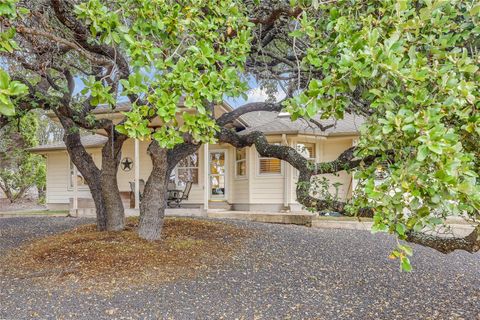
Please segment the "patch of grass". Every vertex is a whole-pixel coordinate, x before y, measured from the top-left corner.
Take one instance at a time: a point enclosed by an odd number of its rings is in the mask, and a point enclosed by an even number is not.
[[[94,225],[85,225],[68,232],[34,241],[10,252],[0,262],[4,270],[12,277],[34,279],[42,282],[47,285],[55,285],[59,282],[80,284],[85,290],[104,291],[114,290],[131,285],[139,286],[164,282],[183,277],[192,277],[200,271],[227,261],[232,254],[241,248],[244,239],[251,236],[251,232],[226,223],[191,219],[169,218],[165,221],[161,241],[149,242],[139,238],[136,232],[139,218],[128,218],[126,230],[121,232],[98,232]]]

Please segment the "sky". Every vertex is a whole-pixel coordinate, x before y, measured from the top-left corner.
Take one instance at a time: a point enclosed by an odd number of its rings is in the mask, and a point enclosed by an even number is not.
[[[265,90],[266,89],[261,89],[260,87],[256,86],[248,92],[247,93],[248,98],[249,99],[245,100],[241,98],[236,99],[226,98],[225,101],[231,106],[235,108],[242,105],[246,103],[259,102],[263,102],[267,100],[268,96]],[[276,101],[279,101],[285,97],[285,94],[281,91],[279,90],[275,96],[276,97]]]

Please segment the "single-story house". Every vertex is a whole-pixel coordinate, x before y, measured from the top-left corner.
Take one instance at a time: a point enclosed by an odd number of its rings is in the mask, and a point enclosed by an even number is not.
[[[193,185],[187,201],[182,202],[182,206],[206,210],[215,208],[232,210],[277,212],[286,211],[302,211],[302,207],[296,200],[295,191],[298,171],[285,162],[277,159],[261,157],[254,147],[237,149],[227,144],[205,144],[196,152],[177,165],[170,179],[181,190],[189,180]],[[234,125],[239,134],[245,134],[257,130],[262,131],[270,142],[291,146],[303,153],[306,158],[319,162],[333,161],[345,150],[354,145],[359,134],[358,130],[364,119],[360,117],[347,114],[344,119],[336,122],[335,126],[324,131],[304,120],[291,121],[289,115],[261,111],[244,114]],[[49,209],[85,209],[94,208],[90,193],[80,174],[70,160],[63,141],[53,144],[37,146],[30,151],[46,156],[47,170],[46,203]],[[139,187],[131,187],[147,180],[152,168],[151,161],[147,151],[149,142],[129,138],[123,146],[121,163],[118,175],[118,183],[126,208],[138,207]],[[101,166],[101,149],[107,138],[101,133],[82,136],[82,142],[97,164]],[[352,191],[352,176],[342,171],[339,175],[328,175],[330,181],[341,183],[338,196],[342,199],[348,198]],[[120,118],[119,112],[130,108],[126,104],[113,111],[98,111],[98,116],[107,116],[113,119]],[[233,110],[227,103],[216,107],[215,111],[216,115]],[[322,120],[323,125],[333,122]],[[132,192],[136,201],[132,201]]]

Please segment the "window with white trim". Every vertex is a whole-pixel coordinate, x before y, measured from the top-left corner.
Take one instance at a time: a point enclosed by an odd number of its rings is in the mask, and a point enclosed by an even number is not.
[[[246,154],[246,148],[242,148],[240,149],[236,148],[236,154],[235,167],[236,177],[245,177],[247,173]]]
[[[83,176],[78,169],[76,170],[75,170],[75,166],[73,162],[69,156],[69,175],[68,190],[73,190],[74,188],[75,171],[76,171],[77,177],[76,175],[77,184],[77,188],[80,189],[88,189],[88,185]],[[93,158],[92,154],[89,155]]]
[[[198,184],[199,180],[199,156],[198,152],[193,153],[180,161],[172,172],[170,178],[170,182],[175,183],[177,187],[181,187],[185,186],[188,181],[190,181],[194,184]]]
[[[280,159],[267,157],[262,157],[259,153],[259,174],[266,174],[264,175],[272,174],[281,174],[282,172],[282,163]],[[271,143],[275,145],[280,145],[280,143]]]

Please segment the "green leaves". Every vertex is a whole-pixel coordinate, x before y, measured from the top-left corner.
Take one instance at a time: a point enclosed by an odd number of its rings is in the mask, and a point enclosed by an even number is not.
[[[114,96],[111,91],[111,86],[105,86],[101,81],[97,81],[93,76],[87,78],[82,80],[85,86],[80,93],[85,94],[90,93],[91,98],[90,102],[92,106],[97,106],[100,104],[105,104],[114,105],[116,104],[116,100]]]
[[[38,119],[38,115],[33,113],[29,113],[18,118],[18,121],[14,121],[6,125],[0,132],[0,157],[2,160],[2,165],[0,168],[0,181],[2,185],[10,191],[6,194],[13,201],[22,196],[24,190],[35,185],[41,187],[45,187],[45,161],[42,156],[33,154],[28,151],[28,148],[32,147],[38,144],[37,135],[37,131],[39,127]]]
[[[15,50],[13,49],[18,49],[18,45],[16,43],[13,39],[16,33],[14,28],[10,28],[5,31],[6,32],[1,32],[0,35],[0,51],[2,51],[11,53]]]
[[[197,142],[211,142],[218,128],[211,118],[212,106],[221,102],[225,96],[236,97],[246,92],[247,85],[241,75],[250,47],[252,25],[249,21],[242,2],[234,0],[193,2],[187,6],[180,4],[176,1],[125,0],[113,2],[97,0],[90,0],[77,5],[76,10],[79,18],[88,24],[92,33],[97,36],[98,43],[114,43],[124,50],[134,69],[128,79],[121,80],[122,88],[121,95],[141,97],[142,105],[138,105],[130,112],[126,113],[127,119],[117,130],[130,136],[145,139],[155,138],[162,146],[172,147],[183,141],[184,134],[190,134]],[[108,87],[102,87],[92,79],[87,79],[85,92],[89,91],[93,97],[92,104],[110,103],[114,100]],[[153,117],[164,126],[153,133],[146,125]]]
[[[422,162],[426,159],[429,154],[428,147],[424,145],[420,145],[422,146],[419,146],[417,154],[417,161]]]
[[[409,257],[413,255],[413,251],[411,247],[407,245],[398,243],[397,248],[396,250],[392,251],[392,252],[389,257],[390,259],[394,260],[399,259],[400,265],[400,270],[406,272],[410,272],[412,269]]]
[[[18,0],[3,0],[0,4],[0,16],[2,16],[8,18],[14,18],[17,16],[16,7]]]
[[[311,117],[319,112],[326,116],[340,116],[346,111],[371,114],[362,128],[357,150],[357,157],[374,156],[379,157],[371,165],[362,167],[357,174],[358,186],[352,208],[370,207],[376,212],[372,232],[389,232],[404,240],[409,231],[433,230],[450,215],[475,216],[480,199],[478,178],[470,174],[480,172],[480,117],[478,112],[480,92],[479,54],[469,47],[478,41],[480,30],[478,26],[478,5],[460,1],[419,1],[414,4],[410,1],[353,1],[341,0],[332,5],[322,5],[321,18],[313,5],[304,4],[304,13],[298,22],[301,27],[292,36],[310,44],[302,63],[303,70],[314,70],[322,77],[310,80],[309,87],[287,103],[287,110],[295,117]],[[399,247],[395,256],[400,262],[403,270],[412,270],[408,256],[412,253],[407,248]]]
[[[11,116],[15,115],[15,108],[14,103],[12,99],[16,97],[20,96],[28,92],[28,88],[23,84],[17,81],[11,81],[10,77],[7,72],[0,68],[0,115]]]

